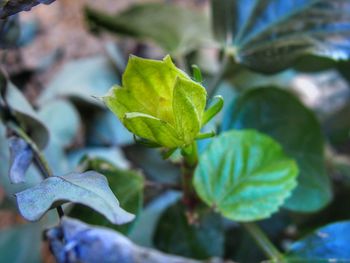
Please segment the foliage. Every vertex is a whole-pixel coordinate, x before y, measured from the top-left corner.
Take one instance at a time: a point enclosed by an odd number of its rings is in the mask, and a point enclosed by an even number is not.
[[[347,118],[349,107],[350,4],[348,0],[301,0],[293,1],[271,0],[210,0],[211,20],[204,12],[166,3],[144,3],[133,5],[115,15],[87,7],[84,14],[92,33],[113,32],[117,39],[106,44],[106,55],[96,55],[67,62],[45,85],[43,90],[31,103],[13,83],[21,83],[17,74],[0,71],[0,209],[35,223],[0,229],[0,260],[38,262],[40,257],[40,232],[49,226],[45,235],[57,262],[190,262],[259,262],[267,259],[273,262],[308,262],[349,261],[349,207],[350,189],[349,126]],[[24,25],[14,14],[40,4],[54,1],[10,1],[0,1],[0,44],[4,57],[24,45],[19,30]],[[34,76],[43,72],[43,66],[31,70]],[[342,83],[345,88],[339,92],[336,83]],[[329,101],[319,94],[331,94]],[[67,215],[94,225],[88,225]],[[330,74],[333,78],[324,80]]]

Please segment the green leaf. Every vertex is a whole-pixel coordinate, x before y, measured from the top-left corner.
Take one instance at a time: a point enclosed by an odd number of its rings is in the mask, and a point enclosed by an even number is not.
[[[89,8],[86,11],[86,16],[91,28],[96,29],[100,28],[120,35],[149,40],[154,42],[164,49],[167,53],[171,53],[174,56],[187,53],[212,40],[210,31],[209,20],[205,15],[190,9],[162,3],[147,3],[132,6],[128,9],[116,15],[112,15]]]
[[[327,225],[315,231],[315,232],[296,242],[291,245],[287,254],[287,256],[291,261],[300,262],[301,258],[305,262],[332,262],[350,262],[350,252],[349,248],[350,238],[350,221],[344,221]]]
[[[123,76],[123,87],[113,87],[110,91],[103,99],[109,109],[122,121],[126,128],[136,135],[149,141],[169,148],[182,147],[191,144],[200,130],[206,101],[206,91],[201,85],[194,81],[182,71],[175,66],[168,55],[161,61],[140,58],[133,56],[129,60],[127,67]]]
[[[105,94],[113,84],[120,82],[119,81],[116,73],[108,59],[103,56],[96,56],[72,61],[65,64],[61,70],[57,74],[42,93],[38,99],[38,102],[41,106],[58,98],[68,98],[74,100],[74,102],[82,102],[84,105],[102,107],[104,103],[93,97],[99,97]]]
[[[132,213],[135,214],[136,218],[141,211],[143,203],[144,178],[140,173],[130,170],[122,170],[103,160],[99,159],[89,159],[86,164],[88,169],[92,169],[100,173],[105,175],[108,180],[110,188],[115,195],[119,197],[120,206]],[[126,233],[130,231],[135,222],[135,220],[129,224],[121,226],[115,226],[111,224],[104,218],[100,215],[96,213],[92,214],[90,210],[85,207],[77,205],[73,209],[69,215],[75,218],[81,219],[90,224],[106,226],[117,230],[120,232]]]
[[[250,0],[246,1],[226,0],[212,0],[214,30],[218,39],[230,47],[234,53],[238,62],[259,71],[273,73],[291,66],[295,59],[305,54],[314,54],[335,59],[347,59],[350,55],[349,43],[350,35],[350,21],[349,16],[350,2],[346,0],[268,0],[264,1]]]
[[[0,2],[0,19],[3,19],[7,17],[22,11],[28,11],[33,7],[39,4],[49,4],[55,1],[56,0],[5,0]]]
[[[199,259],[206,259],[212,257],[223,257],[224,247],[224,229],[221,216],[209,211],[201,211],[199,214],[199,218],[198,222],[191,224],[188,223],[188,219],[186,216],[186,210],[184,206],[180,201],[167,209],[160,218],[154,235],[154,241],[156,248],[168,253]]]
[[[123,224],[129,222],[134,219],[134,216],[124,210],[119,206],[119,202],[110,189],[106,178],[102,175],[94,171],[90,171],[82,174],[77,173],[73,173],[63,176],[53,176],[46,179],[37,186],[31,188],[16,194],[16,197],[19,211],[23,217],[30,221],[38,221],[49,209],[66,202],[72,202],[81,204],[89,207],[102,214],[113,224]]]
[[[212,142],[199,158],[199,164],[195,171],[194,182],[194,186],[200,198],[206,203],[218,211],[224,216],[232,220],[241,221],[252,221],[266,218],[279,209],[296,185],[296,178],[298,173],[298,169],[294,161],[286,156],[278,143],[267,136],[251,130],[244,131],[232,131],[221,134],[212,141]]]
[[[7,229],[0,229],[0,246],[1,262],[22,263],[24,262],[29,263],[36,263],[41,262],[40,247],[41,249],[41,228],[39,224],[27,224],[19,226],[13,226]]]
[[[293,192],[292,196],[286,202],[285,207],[294,211],[307,212],[317,211],[329,203],[332,195],[331,192],[330,182],[325,168],[323,152],[323,138],[320,126],[313,112],[303,106],[297,98],[286,91],[272,87],[267,87],[250,90],[242,94],[231,106],[226,113],[226,117],[222,125],[222,130],[237,129],[255,129],[261,132],[269,135],[280,143],[287,154],[296,159],[300,172],[298,179],[298,186]]]

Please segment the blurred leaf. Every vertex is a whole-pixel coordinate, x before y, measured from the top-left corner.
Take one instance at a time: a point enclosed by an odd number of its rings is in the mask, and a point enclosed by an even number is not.
[[[39,104],[42,105],[55,99],[62,97],[77,100],[91,106],[103,107],[103,103],[95,97],[100,97],[106,94],[111,86],[119,82],[117,75],[109,61],[103,56],[95,56],[97,57],[84,58],[66,63],[49,84],[45,90],[43,91],[38,100]]]
[[[180,199],[181,195],[179,192],[171,191],[167,191],[148,204],[141,212],[133,228],[129,234],[130,239],[137,244],[142,246],[149,247],[153,247],[153,237],[155,229],[160,217],[165,209]]]
[[[8,147],[8,141],[6,137],[6,129],[4,125],[0,121],[0,164],[1,162],[0,169],[0,185],[5,191],[7,197],[14,201],[14,194],[20,191],[22,191],[39,183],[42,179],[39,173],[32,167],[30,167],[26,174],[26,179],[25,183],[19,184],[11,184],[8,176],[10,160],[10,153]]]
[[[150,180],[155,181],[162,183],[178,183],[180,176],[180,168],[172,163],[166,161],[162,158],[159,150],[148,148],[139,145],[135,145],[124,148],[124,150],[127,157],[135,166],[141,169],[144,173]]]
[[[113,224],[123,224],[129,222],[134,219],[134,215],[127,212],[120,207],[117,199],[109,188],[107,180],[103,175],[93,171],[80,174],[78,173],[73,173],[63,176],[53,176],[46,179],[36,186],[16,194],[16,197],[19,211],[23,217],[30,221],[38,221],[49,209],[66,202],[72,202],[82,204],[89,207],[102,214]]]
[[[108,111],[96,111],[87,113],[84,117],[86,128],[87,144],[93,146],[123,146],[135,143],[134,142],[133,135],[127,130],[119,120],[112,112]]]
[[[40,247],[41,249],[41,229],[40,225],[36,223],[37,224],[27,224],[20,226],[14,226],[10,228],[0,230],[0,262],[7,263],[24,263],[22,262],[31,263],[36,263],[41,262]]]
[[[33,7],[39,4],[49,4],[55,1],[56,0],[2,0],[0,3],[0,19],[3,19],[7,17],[22,11],[28,11]]]
[[[123,153],[119,148],[115,147],[86,147],[88,148],[84,148],[77,150],[72,151],[68,153],[68,159],[71,167],[77,167],[83,158],[83,157],[87,157],[90,159],[99,158],[97,159],[102,159],[109,162],[118,168],[123,169],[127,169],[131,166],[129,162],[125,157]]]
[[[137,217],[141,210],[143,205],[144,178],[140,173],[130,170],[122,170],[117,168],[105,161],[98,159],[89,159],[86,164],[88,169],[94,170],[105,175],[109,183],[109,185],[113,193],[118,197],[121,207],[132,213]],[[102,216],[96,213],[91,214],[91,211],[85,207],[79,205],[74,207],[69,215],[75,218],[82,219],[89,224],[100,225],[118,230],[119,232],[128,233],[135,222],[135,220],[129,224],[121,226],[115,226],[111,224]]]
[[[33,108],[24,96],[13,84],[9,82],[7,87],[6,98],[9,105],[14,111],[15,116],[23,127],[40,149],[44,149],[48,142],[49,137],[49,133],[45,125],[39,118],[37,114]]]
[[[9,178],[11,182],[15,184],[25,182],[25,176],[26,172],[31,164],[33,159],[33,152],[28,143],[22,139],[17,137],[13,137],[9,139],[10,161]]]
[[[152,40],[164,49],[165,52],[170,53],[175,56],[181,54],[187,53],[208,42],[211,41],[211,37],[209,21],[206,16],[193,10],[186,9],[179,6],[171,5],[163,3],[148,3],[130,6],[130,8],[116,15],[112,15],[89,8],[86,11],[86,16],[90,25],[93,29],[97,29],[101,28],[117,34],[141,39]]]
[[[350,39],[350,4],[348,0],[268,0],[264,1],[250,0],[246,1],[224,0],[212,0],[214,30],[218,39],[222,42],[228,42],[236,56],[237,61],[258,71],[272,73],[289,67],[295,59],[305,54],[315,54],[336,59],[346,59],[350,57],[349,43]]]
[[[202,154],[199,159],[199,164],[195,171],[194,182],[194,186],[199,196],[203,201],[229,219],[237,221],[252,221],[266,218],[279,209],[296,185],[296,178],[298,173],[298,169],[295,162],[284,154],[280,145],[275,141],[267,136],[251,130],[245,130],[243,131],[231,131],[224,133],[213,139],[211,144]]]
[[[3,49],[8,48],[15,48],[17,43],[17,41],[20,36],[20,27],[19,23],[18,16],[14,16],[9,18],[1,20],[0,18],[0,49],[3,48]],[[0,14],[1,12],[1,6],[0,8]]]
[[[230,109],[226,113],[226,117],[222,125],[223,130],[236,129],[255,129],[261,132],[269,135],[280,143],[287,154],[296,159],[300,172],[298,179],[298,185],[291,196],[285,204],[286,208],[296,211],[310,212],[319,210],[329,203],[332,195],[330,186],[330,182],[325,168],[323,152],[323,138],[320,126],[313,112],[303,106],[297,98],[291,94],[278,88],[267,87],[250,90],[244,93],[232,104]]]
[[[42,107],[38,113],[39,117],[46,125],[50,133],[50,139],[56,140],[63,148],[70,146],[77,135],[80,127],[80,119],[79,114],[72,104],[67,101],[62,100],[59,100],[46,104]]]
[[[154,237],[154,242],[157,248],[165,252],[198,259],[206,259],[212,257],[223,257],[224,241],[224,230],[221,216],[209,211],[203,211],[199,215],[199,220],[191,225],[188,223],[188,219],[186,216],[186,209],[182,203],[179,202],[168,208],[162,215],[159,220]]]
[[[300,259],[305,260],[302,262],[321,262],[323,259],[326,262],[350,262],[350,252],[349,248],[350,238],[350,221],[344,221],[327,225],[315,231],[315,232],[296,242],[291,245],[287,254],[288,257],[295,260]]]

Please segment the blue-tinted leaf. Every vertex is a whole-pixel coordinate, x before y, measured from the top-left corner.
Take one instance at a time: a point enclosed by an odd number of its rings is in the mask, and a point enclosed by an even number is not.
[[[19,211],[23,217],[30,221],[34,221],[38,220],[51,208],[66,202],[72,202],[85,205],[104,215],[111,223],[118,224],[123,224],[133,220],[134,216],[124,210],[119,206],[119,202],[110,189],[106,178],[102,175],[96,172],[92,171],[80,174],[78,173],[73,173],[63,176],[53,176],[46,179],[37,186],[31,188],[17,194],[16,195]]]
[[[341,222],[330,224],[319,229],[315,231],[315,232],[296,242],[291,245],[287,254],[288,257],[295,260],[299,259],[303,259],[303,262],[320,262],[323,260],[327,262],[350,262],[350,251],[349,247],[350,241],[350,220]]]
[[[52,250],[58,263],[72,263],[76,262],[93,263],[99,262],[108,263],[183,263],[223,263],[227,261],[217,259],[200,261],[162,253],[158,251],[137,246],[124,236],[117,232],[105,228],[101,228],[88,225],[78,220],[65,217],[61,221],[60,225],[50,229],[46,232],[46,236],[49,241]]]
[[[119,82],[117,75],[109,61],[103,56],[96,56],[98,57],[93,57],[81,59],[69,62],[63,66],[62,70],[60,70],[54,78],[48,85],[39,98],[39,104],[43,105],[48,102],[61,97],[65,97],[87,103],[89,105],[103,107],[103,103],[93,97],[100,97],[106,94],[112,85]]]
[[[10,159],[10,165],[9,176],[11,183],[18,184],[16,183],[21,183],[25,181],[25,175],[33,159],[33,152],[30,146],[22,139],[17,137],[13,137],[9,139]]]
[[[276,72],[289,66],[298,57],[307,53],[330,57],[336,59],[346,59],[350,57],[350,2],[346,0],[266,0],[262,1],[254,0],[212,0],[214,29],[219,40],[223,42],[229,39],[228,43],[234,51],[237,61],[259,71],[266,72]]]
[[[1,0],[0,3],[0,19],[3,19],[7,17],[22,11],[27,11],[31,10],[31,8],[39,4],[49,4],[55,1],[56,0]]]
[[[131,170],[123,170],[116,167],[110,163],[101,159],[96,158],[92,159],[89,159],[84,162],[84,169],[89,170],[93,170],[105,175],[109,183],[110,188],[114,194],[118,197],[121,207],[136,215],[136,219],[132,223],[121,226],[117,226],[110,224],[107,220],[97,213],[91,214],[91,211],[87,207],[79,206],[74,206],[69,215],[75,218],[82,219],[91,224],[109,227],[124,233],[128,233],[133,226],[139,213],[141,212],[143,205],[144,177],[139,172]]]
[[[300,172],[298,179],[298,185],[284,206],[290,210],[309,212],[318,210],[325,206],[330,200],[332,195],[330,186],[330,182],[325,168],[323,152],[323,138],[320,126],[314,114],[304,106],[300,102],[296,97],[286,91],[272,87],[267,87],[250,90],[242,94],[231,106],[227,111],[222,126],[223,130],[236,129],[255,129],[269,135],[278,141],[283,147],[285,151],[289,156],[294,157],[297,162]]]
[[[74,139],[77,135],[80,127],[80,121],[79,114],[70,102],[63,100],[58,100],[47,104],[42,107],[38,113],[39,118],[45,123],[50,133],[50,139],[56,140],[63,148],[71,145]]]
[[[8,147],[8,140],[6,137],[6,129],[4,125],[0,123],[0,164],[1,162],[0,169],[0,186],[4,189],[7,196],[9,198],[15,202],[13,195],[18,192],[22,191],[39,183],[42,179],[41,175],[36,171],[32,165],[26,174],[26,182],[19,184],[11,184],[8,175],[10,167],[10,153]]]

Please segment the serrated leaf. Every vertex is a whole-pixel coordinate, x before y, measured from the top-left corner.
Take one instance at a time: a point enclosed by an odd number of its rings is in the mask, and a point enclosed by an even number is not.
[[[0,19],[3,19],[14,14],[18,13],[22,11],[29,11],[33,7],[40,4],[49,4],[55,1],[56,0],[1,0],[0,5]]]
[[[280,145],[270,137],[251,130],[245,130],[241,131],[230,131],[219,135],[212,142],[199,158],[199,164],[195,171],[194,182],[194,186],[199,196],[203,201],[229,219],[239,221],[252,221],[267,218],[279,208],[290,195],[296,184],[296,178],[298,173],[298,169],[294,161],[285,155]]]
[[[122,170],[112,165],[112,164],[101,159],[96,158],[94,159],[88,159],[86,165],[87,169],[91,169],[105,175],[108,180],[112,192],[118,197],[121,207],[132,213],[137,217],[143,206],[144,177],[136,171],[130,170]],[[121,226],[114,226],[107,221],[107,220],[97,213],[91,214],[91,212],[88,208],[77,205],[73,209],[69,215],[75,218],[84,219],[87,223],[97,225],[113,228],[120,232],[127,233],[129,232],[135,222],[135,220],[129,224]]]
[[[236,129],[255,129],[261,132],[269,135],[280,143],[287,154],[296,159],[300,172],[298,179],[298,186],[293,192],[292,196],[286,202],[285,207],[292,210],[306,212],[317,211],[326,205],[330,200],[332,195],[330,186],[330,182],[325,168],[323,152],[323,138],[320,126],[313,112],[308,109],[294,96],[286,91],[272,87],[265,87],[247,91],[240,96],[236,100],[227,111],[222,126],[223,130]]]
[[[175,55],[187,53],[202,45],[211,41],[211,35],[210,31],[209,20],[205,15],[192,10],[173,5],[161,3],[147,3],[132,6],[128,9],[116,15],[111,15],[89,8],[86,11],[86,16],[92,29],[101,28],[117,34],[136,38],[149,40],[153,41],[164,49],[168,53]]]
[[[127,212],[119,206],[119,202],[110,189],[106,178],[102,175],[94,171],[90,171],[82,174],[77,173],[73,173],[63,176],[53,176],[46,179],[37,186],[31,188],[16,194],[19,211],[23,217],[30,221],[38,221],[49,209],[66,202],[73,202],[88,206],[106,217],[112,224],[123,224],[129,222],[134,219],[134,215]]]
[[[228,43],[234,51],[237,61],[256,70],[269,73],[279,71],[288,67],[300,56],[306,54],[315,54],[336,59],[346,59],[350,57],[350,50],[349,46],[350,38],[350,2],[346,0],[267,0],[263,1],[253,0],[212,0],[214,28],[220,41],[225,42],[229,39]]]
[[[210,211],[200,211],[198,220],[196,223],[190,224],[186,215],[186,209],[181,202],[177,202],[177,203],[168,208],[160,217],[154,235],[154,241],[156,248],[167,253],[174,254],[197,259],[205,259],[213,257],[222,257],[224,250],[224,228],[221,216]]]
[[[11,182],[15,184],[25,182],[25,175],[33,159],[33,152],[30,146],[22,139],[17,137],[13,137],[9,139],[10,161],[9,178]]]
[[[350,238],[350,221],[344,221],[327,225],[315,231],[315,232],[296,242],[291,245],[287,254],[288,259],[292,262],[297,262],[301,260],[304,262],[350,262],[350,252],[349,248]]]

